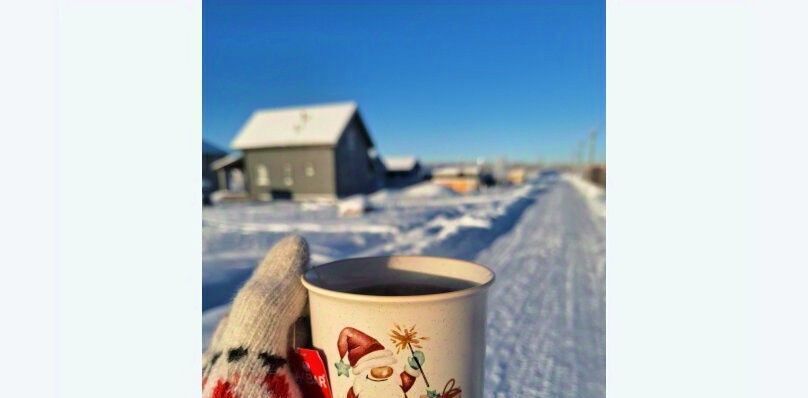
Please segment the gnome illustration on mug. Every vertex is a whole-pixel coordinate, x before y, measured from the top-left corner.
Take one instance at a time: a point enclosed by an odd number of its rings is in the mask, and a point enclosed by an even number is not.
[[[397,361],[392,351],[388,350],[376,339],[352,327],[345,327],[340,333],[337,344],[340,361],[335,364],[339,376],[349,376],[349,371],[353,373],[355,377],[353,384],[347,394],[347,398],[406,398],[406,392],[410,390],[417,378],[421,373],[420,369],[425,360],[423,353],[419,351],[414,351],[414,358],[407,362],[397,378],[393,376],[395,372],[393,368]],[[343,361],[347,353],[348,365]]]

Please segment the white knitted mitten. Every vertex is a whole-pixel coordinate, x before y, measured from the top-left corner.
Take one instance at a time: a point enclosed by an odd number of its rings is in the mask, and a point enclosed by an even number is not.
[[[297,236],[291,236],[283,239],[272,248],[234,299],[230,314],[221,321],[213,337],[208,351],[203,357],[203,398],[301,398],[301,393],[288,366],[287,358],[292,349],[288,340],[294,324],[304,311],[307,294],[299,279],[308,262],[309,254],[305,240]]]

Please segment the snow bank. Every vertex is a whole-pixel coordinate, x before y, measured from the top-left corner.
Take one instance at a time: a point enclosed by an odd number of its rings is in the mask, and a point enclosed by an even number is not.
[[[491,219],[487,218],[477,218],[471,215],[465,215],[458,218],[449,219],[442,217],[440,217],[429,223],[429,226],[436,226],[440,227],[440,231],[437,235],[437,240],[443,240],[456,233],[462,228],[478,228],[487,229],[491,227]]]
[[[338,210],[338,215],[341,217],[358,217],[365,213],[368,208],[368,203],[366,197],[362,195],[354,195],[338,202],[337,206]]]
[[[503,220],[516,218],[524,208],[527,198],[534,194],[534,187],[526,185],[516,189],[510,189],[487,195],[457,196],[450,200],[431,200],[428,204],[421,200],[408,203],[404,202],[395,202],[398,209],[412,209],[415,203],[421,203],[421,209],[426,209],[439,204],[443,206],[422,223],[402,231],[393,236],[392,242],[355,254],[359,257],[392,254],[425,254],[451,256],[464,258],[488,245],[495,236],[503,232],[501,226]],[[455,247],[457,242],[462,242],[461,246]]]
[[[587,203],[592,213],[598,216],[606,218],[605,190],[602,188],[584,179],[576,174],[566,173],[561,177],[575,187],[587,200]]]
[[[396,195],[395,190],[385,189],[381,189],[372,194],[368,196],[369,200],[376,202],[382,202],[388,200],[392,197]]]
[[[228,202],[232,202],[247,201],[249,198],[245,192],[237,192],[226,190],[218,190],[210,194],[210,199],[213,204],[219,204]]]
[[[458,197],[459,195],[450,189],[433,183],[429,181],[424,182],[400,189],[388,189],[380,190],[370,195],[368,199],[374,203],[382,203],[394,201],[406,201],[409,199],[445,199]]]
[[[448,188],[429,182],[424,182],[409,187],[402,190],[401,195],[406,198],[445,198],[458,196],[455,192]]]

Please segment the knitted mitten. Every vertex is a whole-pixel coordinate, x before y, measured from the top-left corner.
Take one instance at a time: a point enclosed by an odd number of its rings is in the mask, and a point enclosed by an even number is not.
[[[282,240],[273,247],[234,299],[229,315],[221,321],[214,334],[207,353],[203,357],[203,398],[300,398],[301,394],[287,363],[287,355],[291,350],[288,340],[294,324],[304,311],[307,294],[299,279],[301,272],[307,264],[309,255],[306,241],[295,235]]]

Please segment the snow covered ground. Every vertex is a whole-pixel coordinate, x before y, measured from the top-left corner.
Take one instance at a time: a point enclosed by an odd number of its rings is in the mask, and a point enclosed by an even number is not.
[[[579,184],[571,183],[569,177],[565,177],[540,197],[521,217],[515,227],[476,257],[477,262],[487,265],[495,271],[497,279],[490,292],[487,342],[486,397],[605,397],[605,217],[592,211],[598,202],[596,197],[586,195]]]
[[[342,258],[391,254],[441,254],[470,259],[512,224],[540,188],[536,185],[491,189],[472,196],[457,196],[440,187],[421,185],[398,191],[381,191],[369,196],[368,201],[372,209],[360,217],[340,217],[335,204],[303,204],[288,202],[222,205],[203,209],[203,300],[205,345],[214,326],[237,290],[249,276],[252,270],[272,245],[288,233],[296,233],[305,237],[310,245],[312,265],[316,265]]]
[[[497,280],[490,292],[486,376],[486,397],[603,397],[605,393],[605,196],[586,182],[567,175],[546,174],[522,187],[493,189],[469,196],[458,196],[429,184],[403,190],[378,192],[366,198],[372,210],[358,217],[339,218],[336,205],[283,203],[227,205],[204,209],[203,215],[203,333],[206,344],[215,324],[226,313],[230,300],[268,248],[287,233],[299,233],[309,241],[314,265],[345,257],[392,254],[429,254],[473,260],[491,267],[497,274]]]

